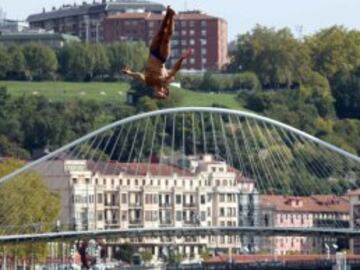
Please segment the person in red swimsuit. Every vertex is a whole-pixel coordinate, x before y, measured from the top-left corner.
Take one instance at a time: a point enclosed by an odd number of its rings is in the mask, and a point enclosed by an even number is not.
[[[135,79],[140,81],[153,88],[155,97],[159,99],[164,99],[168,97],[169,93],[169,84],[173,81],[176,74],[181,68],[184,60],[191,56],[193,50],[189,49],[180,57],[171,70],[166,70],[165,63],[171,53],[171,39],[174,29],[174,21],[175,11],[168,6],[166,13],[159,31],[155,37],[154,37],[150,46],[150,52],[148,60],[143,73],[137,72],[133,72],[130,68],[126,67],[122,70],[123,73]]]

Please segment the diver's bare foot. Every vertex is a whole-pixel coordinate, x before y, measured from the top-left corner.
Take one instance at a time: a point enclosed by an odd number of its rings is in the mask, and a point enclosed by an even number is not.
[[[182,55],[181,57],[184,59],[185,59],[189,58],[192,54],[192,52],[193,52],[191,48],[188,48]]]
[[[170,5],[168,5],[167,8],[167,13],[171,14],[172,15],[176,15],[176,12],[172,9]]]

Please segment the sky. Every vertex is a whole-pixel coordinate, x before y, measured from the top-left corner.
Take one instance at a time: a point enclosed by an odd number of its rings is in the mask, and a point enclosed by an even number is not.
[[[331,26],[335,24],[342,25],[350,29],[360,29],[360,0],[151,0],[166,5],[170,5],[178,11],[186,9],[199,9],[210,15],[221,17],[227,20],[229,29],[229,41],[235,39],[238,34],[242,34],[250,31],[258,24],[265,26],[278,28],[289,27],[298,37],[314,33],[323,28]],[[0,0],[0,8],[5,11],[8,19],[25,19],[29,14],[41,12],[44,6],[48,11],[53,6],[59,7],[63,4],[81,3],[84,0]],[[88,3],[94,0],[87,0]]]

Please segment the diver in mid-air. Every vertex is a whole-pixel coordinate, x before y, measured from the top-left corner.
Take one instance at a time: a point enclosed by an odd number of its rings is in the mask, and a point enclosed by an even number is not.
[[[164,99],[168,97],[169,93],[169,84],[173,81],[176,74],[180,69],[184,60],[191,56],[193,50],[189,49],[180,57],[171,70],[166,70],[165,63],[171,52],[171,39],[174,29],[174,21],[175,11],[168,6],[167,10],[160,29],[155,37],[154,37],[150,46],[150,54],[145,68],[144,73],[134,72],[129,68],[127,67],[122,70],[123,73],[135,79],[140,81],[153,88],[155,97],[159,99]]]

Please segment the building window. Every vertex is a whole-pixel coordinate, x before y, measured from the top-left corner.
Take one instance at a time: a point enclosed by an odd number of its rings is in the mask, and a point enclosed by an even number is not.
[[[98,215],[97,220],[100,221],[103,219],[103,213],[102,212],[98,212]]]
[[[181,204],[181,195],[177,194],[176,197],[176,204]]]
[[[201,221],[205,221],[206,219],[206,211],[201,211],[200,213],[200,217]]]
[[[111,185],[114,185],[115,183],[114,179],[111,179]]]
[[[95,184],[98,185],[98,179],[95,179]]]
[[[135,179],[135,185],[138,186],[138,179]]]
[[[182,36],[186,36],[187,32],[186,30],[182,30],[181,33]]]
[[[187,40],[182,40],[181,43],[182,46],[186,46],[187,44]]]
[[[127,194],[121,194],[121,202],[124,204],[128,203],[127,202]]]
[[[207,25],[207,21],[201,21],[201,25],[202,27],[206,27]]]
[[[195,21],[190,21],[189,24],[190,27],[194,27],[195,25]]]
[[[182,27],[186,27],[187,26],[187,22],[186,21],[182,21],[181,24]]]
[[[220,202],[224,202],[225,200],[225,195],[224,194],[220,194],[219,196],[219,200]]]
[[[103,195],[99,193],[97,196],[98,196],[97,199],[97,203],[102,204],[103,200]]]
[[[207,30],[202,30],[201,33],[202,36],[206,36],[207,34]]]
[[[127,221],[127,211],[120,211],[122,212],[121,217],[122,221]]]
[[[194,30],[190,30],[189,32],[190,36],[194,36],[195,35],[195,31]]]
[[[201,195],[200,198],[201,204],[205,204],[206,199],[205,196],[206,195]]]
[[[225,215],[225,211],[223,207],[221,207],[220,210],[220,217],[224,217]]]
[[[176,211],[176,221],[181,221],[182,219],[182,212],[180,211]]]

